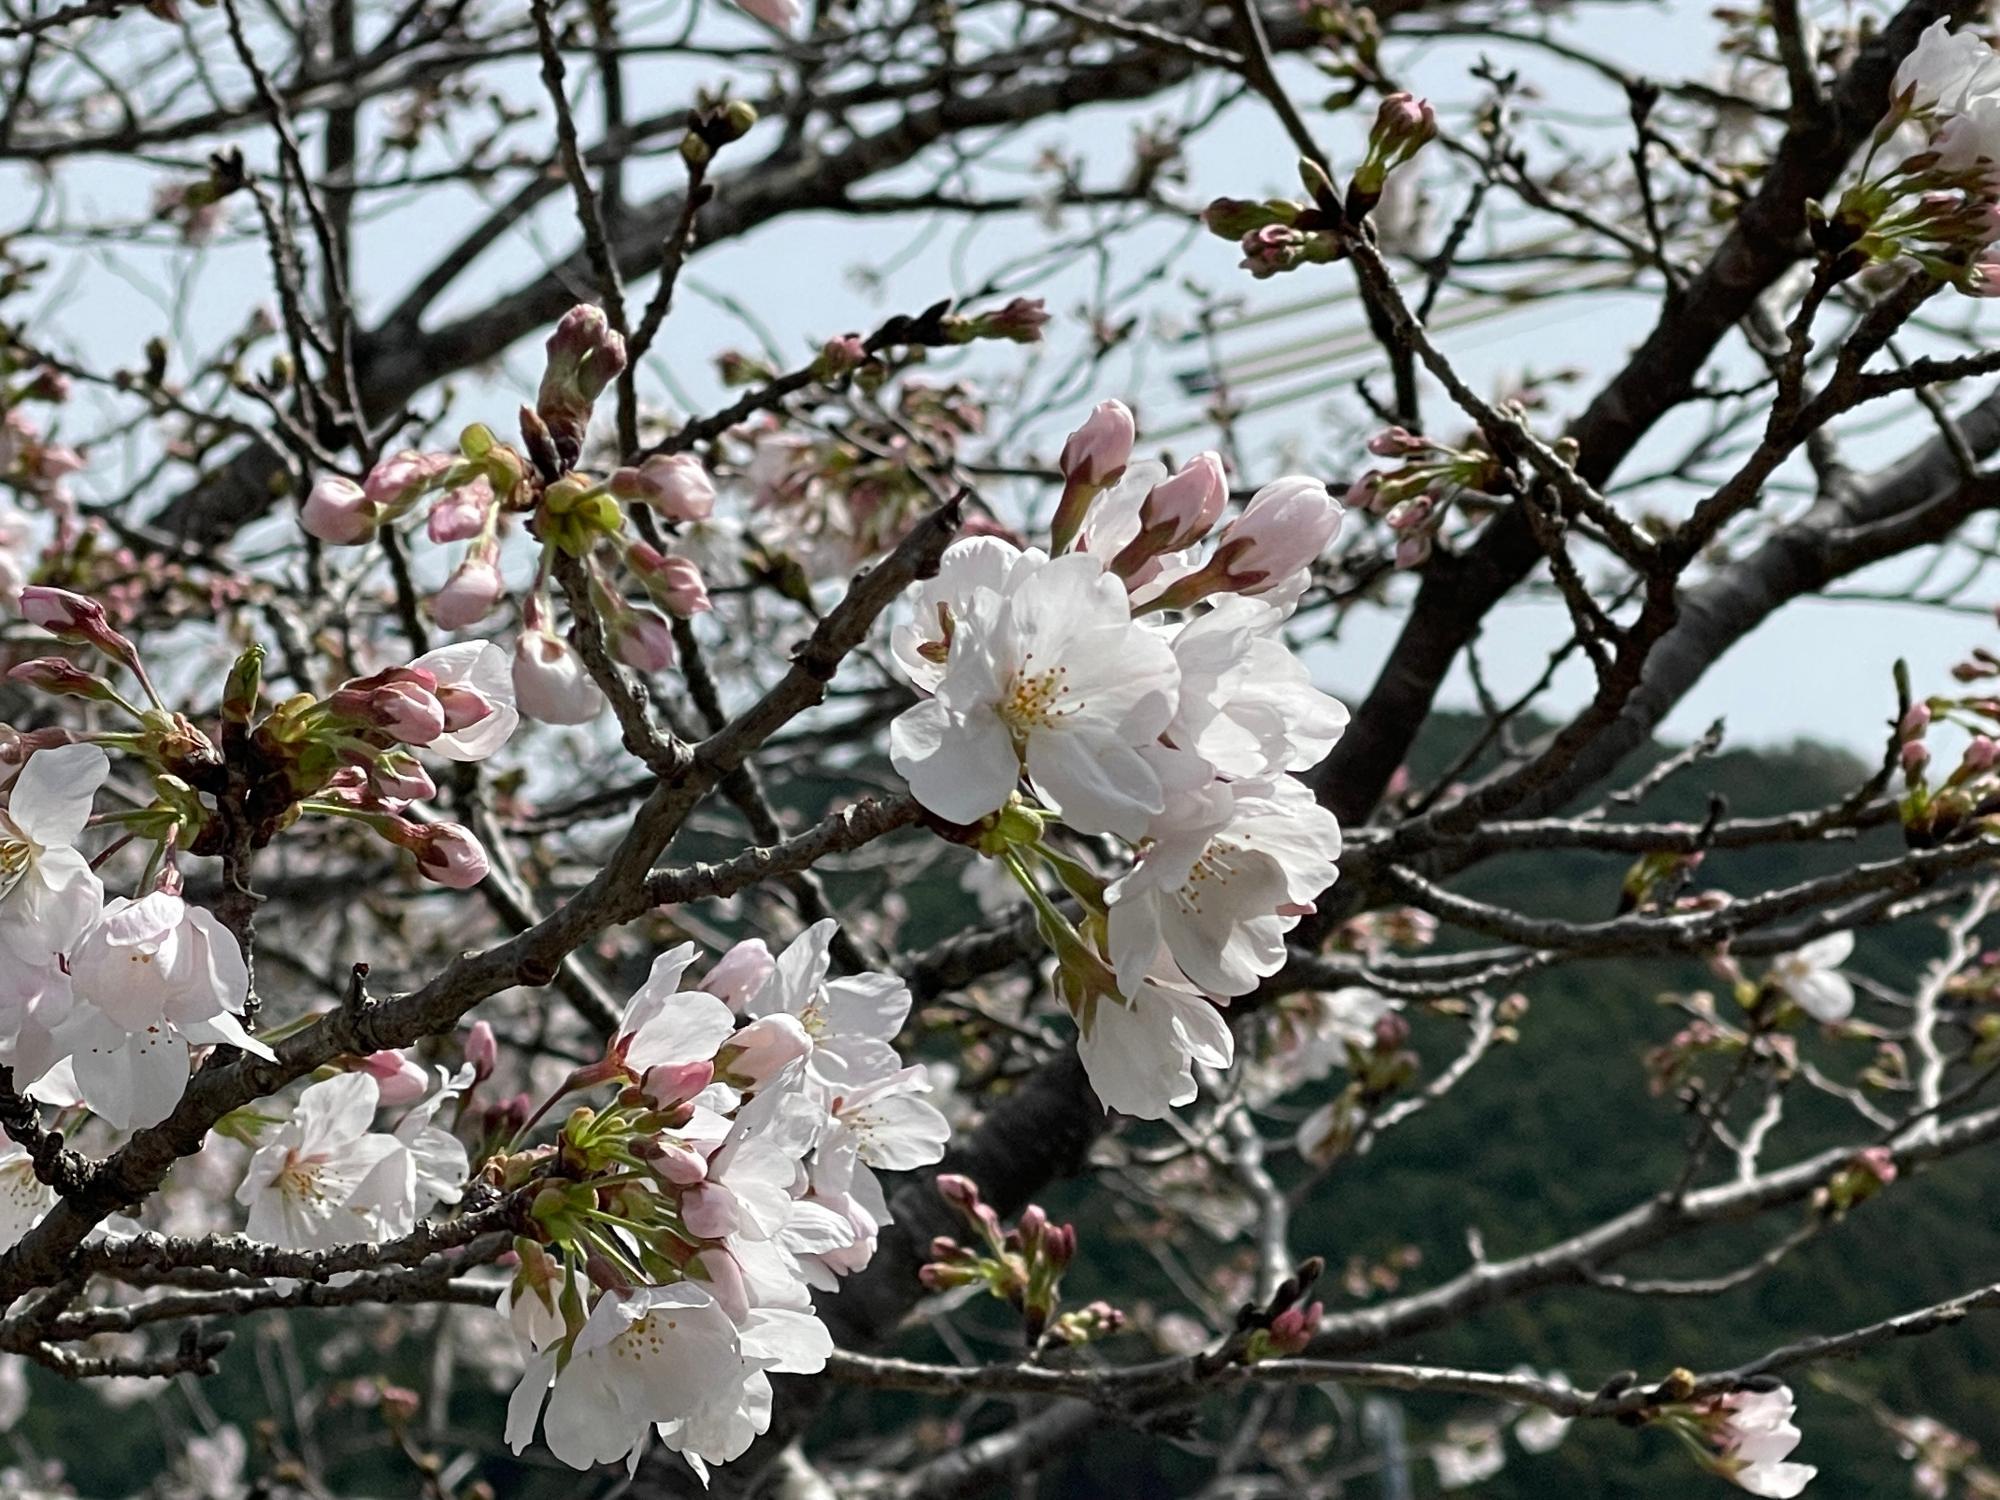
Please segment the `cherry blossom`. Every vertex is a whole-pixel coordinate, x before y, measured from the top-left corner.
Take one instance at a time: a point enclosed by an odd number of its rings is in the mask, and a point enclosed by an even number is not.
[[[57,1196],[54,1188],[42,1183],[37,1176],[30,1153],[10,1138],[0,1148],[0,1250],[18,1243],[54,1204]]]
[[[1855,999],[1852,984],[1838,969],[1853,954],[1854,934],[1842,931],[1826,935],[1772,961],[1769,982],[1814,1019],[1829,1025],[1845,1019],[1852,1011]]]
[[[249,1208],[247,1231],[252,1238],[296,1249],[318,1249],[351,1240],[381,1238],[383,1211],[408,1203],[414,1195],[409,1154],[396,1136],[372,1130],[381,1095],[375,1078],[367,1072],[341,1074],[303,1090],[287,1122],[266,1134],[254,1154],[236,1199]]]
[[[158,891],[137,900],[121,898],[106,904],[102,918],[80,942],[70,960],[75,1009],[56,1031],[56,1047],[74,1060],[78,1087],[92,1111],[121,1130],[156,1124],[171,1112],[187,1080],[190,1045],[228,1044],[269,1060],[276,1054],[245,1031],[239,1019],[248,992],[248,974],[237,939],[208,912],[167,891]]]
[[[889,1041],[900,1031],[912,1005],[908,989],[898,977],[874,972],[829,979],[830,948],[836,924],[830,918],[813,924],[779,954],[766,984],[744,1004],[747,1016],[760,1019],[784,1015],[796,1019],[812,1042],[808,1066],[813,1077],[829,1089],[862,1083],[894,1070],[900,1063]]]
[[[1156,968],[1123,998],[1099,997],[1079,1019],[1079,1054],[1098,1098],[1105,1108],[1145,1119],[1163,1118],[1171,1108],[1191,1102],[1198,1093],[1193,1064],[1224,1070],[1234,1059],[1234,1040],[1221,1010],[1179,976]]]
[[[1109,950],[1122,991],[1130,993],[1154,963],[1162,944],[1191,981],[1214,996],[1244,995],[1285,963],[1285,937],[1314,899],[1335,880],[1341,843],[1337,820],[1289,776],[1274,783],[1213,784],[1203,792],[1175,799],[1175,808],[1155,820],[1147,852],[1109,891]]]
[[[88,820],[95,796],[109,774],[109,758],[97,745],[74,744],[40,750],[31,755],[13,782],[4,813],[0,813],[0,942],[15,961],[35,967],[47,966],[54,954],[68,950],[96,918],[103,901],[103,887],[84,856],[74,847]]]
[[[935,697],[903,714],[892,727],[891,759],[920,801],[941,817],[967,824],[1002,808],[1024,774],[1075,829],[1139,837],[1165,803],[1158,774],[1139,749],[1155,742],[1173,716],[1180,672],[1168,645],[1132,620],[1123,587],[1087,554],[1074,554],[1012,570],[990,624],[958,633]]]
[[[1740,1391],[1721,1398],[1714,1405],[1710,1440],[1720,1451],[1714,1466],[1740,1488],[1769,1500],[1788,1500],[1802,1493],[1817,1473],[1816,1467],[1787,1461],[1803,1436],[1792,1420],[1796,1403],[1790,1389],[1782,1385],[1767,1391]]]

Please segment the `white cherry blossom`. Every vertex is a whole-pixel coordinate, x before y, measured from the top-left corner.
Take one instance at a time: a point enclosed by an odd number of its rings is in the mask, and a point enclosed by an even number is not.
[[[56,1191],[38,1179],[28,1152],[8,1137],[0,1149],[0,1251],[17,1244],[56,1202]]]
[[[295,1249],[316,1250],[351,1241],[383,1239],[383,1213],[402,1218],[414,1194],[412,1157],[405,1144],[394,1135],[372,1129],[379,1102],[379,1086],[370,1074],[353,1071],[316,1083],[302,1091],[289,1119],[261,1139],[236,1198],[249,1209],[247,1231],[251,1238]]]
[[[1143,979],[1163,945],[1193,984],[1216,996],[1245,994],[1285,963],[1285,938],[1304,910],[1335,880],[1341,844],[1337,820],[1291,777],[1268,785],[1215,783],[1202,792],[1176,799],[1174,811],[1154,821],[1152,843],[1132,871],[1109,887],[1108,948],[1122,991],[1129,994]]]
[[[187,1079],[190,1045],[230,1044],[269,1060],[276,1055],[245,1031],[239,1019],[248,991],[248,971],[236,938],[208,912],[169,892],[159,891],[137,900],[120,898],[107,905],[99,922],[82,938],[70,960],[74,1009],[54,1034],[57,1053],[73,1058],[78,1087],[92,1111],[120,1130],[150,1126],[165,1118],[181,1095]]]
[[[806,1063],[811,1076],[826,1089],[852,1087],[894,1071],[901,1063],[891,1043],[908,1017],[912,999],[906,985],[895,975],[875,973],[829,978],[831,944],[837,925],[828,918],[809,927],[778,956],[764,986],[746,1002],[745,1012],[751,1019],[788,1015],[798,1021],[813,1044]]]
[[[539,1416],[548,1446],[560,1460],[578,1469],[625,1460],[641,1450],[657,1424],[718,1421],[739,1404],[741,1389],[742,1354],[737,1328],[710,1293],[690,1281],[601,1295],[575,1338],[559,1374],[553,1353],[531,1359],[509,1406],[506,1437],[516,1453],[525,1450]]]
[[[1851,982],[1838,970],[1853,953],[1854,939],[1852,932],[1835,932],[1773,959],[1769,973],[1770,982],[1814,1019],[1829,1025],[1843,1020],[1852,1012],[1855,998]]]
[[[969,824],[1004,806],[1024,774],[1070,826],[1086,832],[1110,832],[1136,839],[1164,804],[1157,774],[1138,751],[1154,743],[1174,715],[1180,674],[1171,649],[1157,634],[1133,622],[1123,585],[1088,554],[1072,554],[1011,570],[990,623],[977,618],[956,631],[936,697],[901,714],[891,730],[891,759],[920,802],[942,818]]]
[[[75,845],[89,820],[95,795],[108,776],[109,759],[98,745],[72,744],[41,750],[30,756],[12,784],[5,811],[0,813],[0,945],[14,962],[42,968],[57,954],[68,950],[96,918],[103,903],[103,886]]]
[[[1124,1003],[1100,996],[1080,1019],[1078,1050],[1093,1089],[1104,1108],[1143,1119],[1163,1119],[1171,1108],[1191,1102],[1199,1091],[1191,1069],[1196,1062],[1216,1069],[1227,1068],[1234,1056],[1233,1036],[1223,1015],[1209,999],[1157,970],[1137,985]]]
[[[438,683],[438,697],[446,712],[446,730],[426,747],[444,758],[456,761],[485,760],[507,743],[521,721],[508,652],[489,641],[466,641],[440,647],[417,658],[411,666],[430,672]],[[477,703],[483,701],[488,711],[479,714]]]
[[[1264,601],[1225,595],[1215,606],[1176,630],[1171,641],[1182,679],[1176,714],[1165,733],[1170,741],[1204,759],[1218,774],[1242,778],[1259,778],[1316,767],[1340,738],[1350,719],[1345,705],[1314,687],[1308,671],[1280,636],[1282,612]]]

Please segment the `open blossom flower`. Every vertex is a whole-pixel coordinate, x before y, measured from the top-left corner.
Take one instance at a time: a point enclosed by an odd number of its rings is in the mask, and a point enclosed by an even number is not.
[[[944,550],[935,576],[919,584],[911,593],[912,619],[894,626],[890,641],[892,654],[916,687],[933,693],[944,675],[954,634],[984,594],[988,615],[995,611],[1016,566],[1036,567],[1047,561],[1046,554],[1034,549],[1024,550],[994,536],[961,537]]]
[[[253,1239],[306,1251],[346,1242],[379,1238],[381,1212],[410,1199],[414,1193],[408,1151],[395,1136],[372,1129],[381,1096],[375,1078],[367,1072],[341,1074],[303,1090],[288,1121],[263,1136],[236,1197],[249,1208],[247,1232]]]
[[[1079,1019],[1078,1051],[1096,1096],[1106,1109],[1145,1119],[1163,1119],[1171,1108],[1192,1102],[1199,1091],[1192,1069],[1195,1062],[1218,1070],[1230,1066],[1235,1049],[1227,1021],[1211,1000],[1188,987],[1180,976],[1156,971],[1136,984],[1122,1003],[1111,997],[1098,997]]]
[[[437,648],[417,658],[410,666],[429,673],[436,682],[435,694],[443,711],[443,731],[424,748],[453,761],[483,761],[505,745],[521,720],[507,653],[491,642],[470,640]]]
[[[844,1216],[854,1233],[851,1243],[811,1257],[833,1275],[814,1284],[828,1286],[838,1275],[860,1270],[872,1257],[879,1231],[893,1221],[876,1171],[909,1171],[941,1161],[951,1134],[948,1120],[926,1097],[932,1087],[925,1068],[910,1066],[833,1099],[828,1123],[815,1148],[811,1173],[813,1199]]]
[[[633,1075],[642,1076],[651,1069],[712,1060],[718,1049],[736,1028],[736,1018],[726,1003],[705,991],[680,989],[680,982],[696,956],[693,943],[684,943],[656,957],[647,981],[629,1000],[614,1040],[613,1053]]]
[[[1191,981],[1214,996],[1241,996],[1282,967],[1286,957],[1285,935],[1336,877],[1341,843],[1337,820],[1295,779],[1285,776],[1273,785],[1216,783],[1203,791],[1174,799],[1174,809],[1154,822],[1151,845],[1132,871],[1109,887],[1109,950],[1122,992],[1130,993],[1143,979],[1163,945]]]
[[[229,1044],[269,1060],[276,1054],[244,1031],[239,1018],[248,990],[248,971],[236,938],[208,912],[164,891],[134,901],[122,897],[106,905],[102,918],[79,943],[70,962],[75,1009],[57,1032],[57,1046],[73,1060],[78,1088],[91,1110],[120,1130],[154,1125],[171,1113],[187,1082],[190,1045]]]
[[[1851,983],[1838,969],[1853,954],[1854,938],[1851,932],[1835,932],[1772,960],[1768,981],[1814,1019],[1830,1025],[1845,1019],[1852,1012],[1855,998]]]
[[[602,1294],[571,1346],[559,1373],[553,1352],[531,1359],[509,1404],[506,1437],[514,1452],[522,1452],[531,1440],[539,1417],[549,1449],[562,1461],[580,1469],[623,1460],[645,1445],[656,1424],[720,1419],[741,1400],[742,1354],[737,1327],[709,1292],[691,1282]]]
[[[1158,774],[1139,750],[1154,743],[1174,714],[1180,674],[1170,646],[1132,619],[1123,586],[1089,555],[1073,554],[1013,569],[990,620],[970,621],[957,631],[936,697],[903,713],[891,729],[891,759],[922,804],[944,819],[968,824],[1004,807],[1025,772],[1040,793],[1074,829],[1138,838],[1165,803]]]
[[[2000,57],[1973,29],[1953,30],[1949,19],[1940,19],[1925,29],[1894,75],[1890,90],[1892,99],[1910,92],[1910,109],[1917,114],[1958,114],[1979,97],[2000,93]]]
[[[55,1190],[39,1181],[28,1152],[9,1137],[0,1148],[0,1249],[10,1248],[21,1240],[53,1205],[57,1196]]]
[[[31,755],[13,783],[5,811],[0,813],[0,944],[15,962],[38,968],[50,963],[54,954],[68,950],[94,920],[102,904],[102,886],[85,857],[74,847],[89,819],[95,795],[109,774],[106,752],[94,745],[76,744],[40,750]]]
[[[837,924],[826,918],[806,930],[776,958],[770,977],[744,1007],[751,1018],[786,1016],[796,1019],[812,1043],[808,1066],[813,1077],[829,1088],[852,1087],[894,1071],[901,1063],[890,1042],[902,1028],[912,1004],[908,989],[897,976],[872,972],[829,979],[829,949]]]
[[[1781,1386],[1769,1391],[1739,1391],[1718,1399],[1712,1410],[1709,1438],[1719,1451],[1714,1467],[1740,1488],[1769,1500],[1788,1500],[1802,1493],[1818,1470],[1813,1466],[1786,1461],[1803,1436],[1792,1420],[1796,1403],[1790,1388]]]
[[[439,1086],[398,1122],[392,1134],[408,1160],[408,1197],[388,1194],[387,1183],[403,1184],[402,1175],[386,1179],[381,1189],[382,1202],[378,1211],[381,1238],[398,1238],[413,1231],[418,1221],[441,1205],[459,1203],[470,1174],[470,1156],[463,1142],[451,1131],[437,1124],[435,1119],[444,1106],[459,1098],[472,1084],[476,1072],[468,1062],[454,1076],[437,1069]],[[377,1177],[395,1169],[386,1162]]]
[[[1350,716],[1344,704],[1313,687],[1309,672],[1279,634],[1282,611],[1260,600],[1227,595],[1176,631],[1171,643],[1182,678],[1176,713],[1165,734],[1174,744],[1194,753],[1223,775],[1253,779],[1310,769],[1321,762],[1346,729]]]

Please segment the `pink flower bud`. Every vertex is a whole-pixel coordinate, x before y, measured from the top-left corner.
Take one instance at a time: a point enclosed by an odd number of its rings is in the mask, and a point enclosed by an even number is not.
[[[362,1059],[360,1069],[377,1080],[380,1104],[390,1107],[412,1104],[425,1096],[429,1089],[430,1079],[427,1069],[407,1051],[388,1050],[370,1054]]]
[[[495,712],[495,705],[478,689],[468,684],[441,684],[436,693],[444,713],[445,732],[455,734],[483,722]]]
[[[737,943],[722,956],[699,983],[698,989],[724,1000],[734,1011],[741,1013],[748,1001],[762,989],[775,968],[775,960],[762,938],[750,938]]]
[[[484,534],[495,499],[490,482],[482,475],[470,482],[447,491],[434,502],[427,518],[427,534],[430,540],[439,544],[471,540]]]
[[[1427,439],[1412,433],[1400,426],[1392,426],[1370,437],[1366,445],[1368,451],[1376,456],[1391,457],[1404,457],[1417,456],[1427,452],[1431,446]]]
[[[1427,99],[1419,98],[1405,91],[1391,94],[1383,99],[1371,134],[1371,149],[1379,144],[1401,155],[1411,154],[1435,137],[1437,130],[1435,111]]]
[[[1142,533],[1160,527],[1167,535],[1159,551],[1174,551],[1190,546],[1207,535],[1221,515],[1228,497],[1227,476],[1220,456],[1211,450],[1196,455],[1175,474],[1148,492],[1141,505],[1140,522]]]
[[[712,605],[698,566],[690,559],[677,555],[665,555],[643,542],[634,542],[628,553],[628,561],[651,597],[676,617],[685,618],[710,611]]]
[[[598,716],[606,701],[575,652],[566,642],[543,629],[525,630],[516,644],[512,669],[518,709],[529,717],[551,724],[582,724]]]
[[[795,1016],[780,1012],[755,1020],[735,1032],[726,1045],[729,1055],[726,1070],[732,1080],[739,1080],[747,1087],[758,1087],[768,1082],[795,1061],[810,1055],[814,1046],[812,1039]]]
[[[679,1187],[690,1187],[705,1181],[708,1161],[700,1153],[678,1141],[665,1137],[635,1143],[634,1150],[662,1180]]]
[[[626,367],[626,351],[622,337],[611,329],[602,309],[585,303],[574,307],[562,318],[546,343],[547,361],[535,409],[555,443],[559,455],[571,462],[579,454],[596,398]]]
[[[1886,1186],[1896,1181],[1899,1171],[1893,1152],[1888,1146],[1879,1146],[1866,1147],[1856,1155],[1855,1164],[1857,1168],[1876,1178],[1881,1185]]]
[[[425,454],[412,450],[403,450],[377,463],[365,477],[362,487],[366,499],[377,507],[388,510],[400,510],[418,499],[454,461],[448,454]]]
[[[1430,520],[1436,499],[1428,494],[1422,494],[1399,503],[1386,514],[1386,523],[1391,530],[1400,533],[1409,533],[1417,530]]]
[[[670,667],[675,659],[675,645],[669,623],[663,616],[646,609],[629,609],[615,619],[611,627],[611,644],[614,655],[624,664],[642,672],[658,672]]]
[[[688,522],[704,520],[712,514],[716,490],[701,461],[691,453],[653,455],[636,468],[617,469],[609,482],[610,492],[619,499],[644,502],[670,521]]]
[[[713,1081],[715,1073],[714,1063],[706,1058],[688,1062],[660,1065],[647,1069],[641,1083],[642,1090],[660,1109],[671,1109],[692,1099]]]
[[[1293,1356],[1304,1352],[1319,1329],[1323,1316],[1323,1305],[1317,1301],[1303,1306],[1295,1304],[1276,1315],[1267,1331],[1268,1348],[1274,1355]]]
[[[1905,740],[1921,739],[1932,721],[1932,710],[1927,702],[1920,701],[1912,705],[1899,722],[1898,729],[1899,737]]]
[[[419,873],[427,879],[452,889],[469,889],[483,881],[490,870],[488,858],[477,838],[463,826],[446,822],[419,824],[400,818],[389,818],[377,825],[391,841],[417,855]]]
[[[962,1210],[976,1210],[980,1205],[980,1195],[977,1185],[970,1178],[960,1174],[941,1174],[934,1179],[933,1185],[940,1197],[949,1205]]]
[[[1287,476],[1260,489],[1243,513],[1222,529],[1216,559],[1224,565],[1230,588],[1252,596],[1281,586],[1316,561],[1338,531],[1343,511],[1320,481],[1305,476]]]
[[[443,707],[433,692],[416,682],[395,682],[376,689],[370,704],[376,724],[396,739],[406,744],[427,745],[445,731]]]
[[[1901,765],[1906,774],[1914,777],[1920,775],[1928,765],[1931,757],[1928,747],[1922,741],[1910,741],[1903,745],[1900,754]]]
[[[28,585],[21,590],[19,604],[21,615],[29,623],[58,636],[84,640],[108,628],[103,608],[94,601],[70,591],[46,585]]]
[[[830,339],[823,345],[816,364],[816,373],[821,380],[833,380],[853,371],[866,361],[868,354],[864,341],[859,335],[850,333]]]
[[[496,1035],[489,1021],[481,1020],[475,1022],[468,1030],[463,1049],[464,1061],[473,1068],[475,1081],[482,1082],[491,1077],[497,1065],[498,1055]]]
[[[437,823],[430,825],[433,834],[419,853],[419,870],[427,879],[452,889],[470,889],[484,880],[489,872],[489,862],[484,848],[470,831],[455,823]]]
[[[113,690],[109,683],[62,657],[48,657],[21,662],[7,671],[8,678],[51,694],[110,701]]]
[[[1100,488],[1115,482],[1129,462],[1136,438],[1135,422],[1131,411],[1120,401],[1108,400],[1099,404],[1082,426],[1070,435],[1060,453],[1057,466],[1068,484]]]
[[[1051,320],[1044,301],[1039,298],[1016,297],[1000,309],[979,315],[974,321],[983,336],[1004,339],[1019,343],[1035,343],[1041,340],[1043,327]]]
[[[300,513],[301,525],[308,534],[330,545],[360,545],[372,540],[381,522],[380,507],[368,499],[362,487],[343,477],[329,476],[318,481],[311,489]]]
[[[790,32],[805,13],[798,0],[735,0],[741,9],[752,16],[779,30]]]
[[[438,624],[445,629],[455,631],[467,629],[490,615],[506,595],[506,586],[500,571],[491,557],[477,548],[459,566],[432,600],[432,613]]]
[[[368,772],[369,784],[378,798],[406,802],[428,800],[436,796],[436,784],[415,757],[403,752],[389,752],[375,762]]]
[[[2000,758],[2000,743],[1983,734],[1976,734],[1971,738],[1964,755],[1964,765],[1977,773],[1991,769]]]

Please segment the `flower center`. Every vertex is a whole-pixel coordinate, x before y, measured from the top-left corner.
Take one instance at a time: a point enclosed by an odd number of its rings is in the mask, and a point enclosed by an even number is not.
[[[1245,852],[1245,846],[1227,838],[1217,837],[1212,839],[1192,867],[1185,883],[1174,893],[1177,904],[1190,915],[1200,915],[1205,899],[1212,894],[1225,891],[1240,868],[1235,857]]]
[[[1018,739],[1034,730],[1053,727],[1068,711],[1064,701],[1072,693],[1067,681],[1067,667],[1060,665],[1038,671],[1032,669],[1033,653],[1027,653],[1020,670],[1012,676],[997,708],[998,715]]]
[[[288,1153],[286,1165],[278,1175],[277,1186],[285,1197],[305,1203],[317,1203],[325,1201],[327,1195],[321,1187],[321,1164],[313,1159],[301,1157],[294,1153]]]
[[[0,815],[0,897],[4,897],[19,883],[32,865],[35,846],[18,832],[10,822]]]

